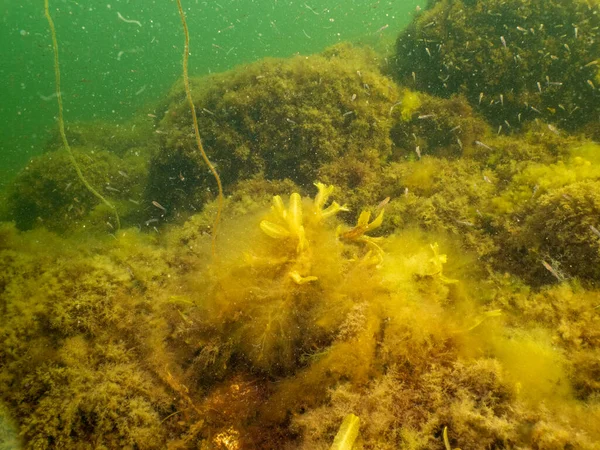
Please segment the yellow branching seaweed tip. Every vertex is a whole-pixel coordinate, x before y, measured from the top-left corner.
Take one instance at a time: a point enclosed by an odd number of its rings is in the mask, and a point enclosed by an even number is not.
[[[319,189],[314,201],[314,211],[316,222],[318,222],[334,215],[341,211],[349,211],[346,205],[340,205],[335,201],[325,209],[324,206],[327,202],[334,189],[333,185],[328,186],[316,181],[315,186]]]
[[[446,425],[443,430],[443,439],[444,445],[446,450],[462,450],[459,448],[452,449],[452,448],[449,441],[448,434],[448,429]]]
[[[283,263],[290,263],[289,277],[298,285],[302,285],[319,280],[316,276],[310,275],[311,260],[310,243],[306,236],[302,198],[299,193],[291,193],[287,209],[280,195],[274,196],[271,211],[271,218],[260,221],[260,228],[269,237],[279,240],[287,240],[296,244],[295,255],[284,258],[279,262]],[[314,184],[319,189],[312,206],[308,211],[307,225],[309,228],[318,225],[324,220],[336,214],[340,211],[347,211],[348,207],[340,205],[336,202],[332,202],[329,206],[325,207],[335,187],[318,182]]]
[[[430,244],[430,246],[434,254],[434,255],[429,261],[433,269],[432,273],[429,275],[437,275],[441,281],[447,284],[454,284],[458,282],[458,280],[448,278],[442,274],[443,269],[443,265],[447,262],[447,254],[439,254],[439,246],[437,242],[433,243],[435,244]]]
[[[300,194],[296,193],[292,193],[290,197],[288,208],[286,208],[282,199],[279,195],[273,197],[272,211],[278,223],[267,220],[260,221],[260,227],[262,231],[270,237],[276,239],[286,239],[290,238],[297,239],[298,243],[297,250],[299,254],[308,247],[308,243],[306,240],[305,234],[302,201]],[[340,211],[348,211],[347,207],[334,202],[326,208],[324,207],[334,189],[332,185],[328,186],[318,182],[314,185],[319,189],[314,201],[314,220],[317,224],[322,220],[332,216],[336,214]]]
[[[267,220],[260,221],[260,227],[263,232],[274,239],[282,239],[293,238],[298,240],[297,251],[300,254],[307,246],[303,222],[302,202],[299,193],[293,193],[290,197],[289,205],[286,210],[283,201],[280,196],[274,196],[272,210],[276,217],[282,224],[275,223]]]
[[[358,436],[360,424],[360,418],[350,412],[344,419],[335,437],[330,450],[352,450],[354,443]]]
[[[383,220],[384,210],[382,210],[376,218],[376,219],[370,222],[371,213],[368,211],[362,211],[358,219],[357,224],[355,227],[347,231],[342,234],[342,238],[350,240],[360,240],[364,238],[364,234],[377,228],[382,224]]]

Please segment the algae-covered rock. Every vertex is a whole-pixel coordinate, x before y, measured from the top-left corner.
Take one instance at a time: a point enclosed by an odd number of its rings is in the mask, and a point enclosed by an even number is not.
[[[490,132],[489,127],[485,122],[474,110],[464,97],[455,95],[447,99],[433,96],[423,93],[404,89],[399,104],[389,113],[396,119],[390,133],[396,149],[393,159],[407,158],[418,160],[423,155],[431,155],[449,157],[458,157],[473,151],[476,141],[483,141]]]
[[[497,266],[521,275],[533,284],[550,283],[576,277],[588,283],[596,283],[599,274],[597,270],[599,258],[598,207],[597,189],[600,178],[600,167],[598,163],[597,144],[580,141],[565,146],[555,157],[548,153],[540,159],[505,161],[496,167],[497,174],[505,176],[497,195],[490,199],[487,212],[491,228],[496,230],[501,249],[496,258]],[[523,148],[532,147],[524,142]]]
[[[194,99],[203,144],[225,185],[260,174],[269,180],[288,178],[295,182],[308,185],[316,179],[321,166],[348,155],[359,157],[373,153],[372,164],[378,164],[391,154],[392,144],[389,133],[392,122],[389,109],[398,101],[398,90],[393,82],[378,71],[374,55],[365,50],[341,45],[319,55],[297,56],[287,60],[267,59],[225,73],[192,80]],[[159,125],[162,141],[161,151],[152,161],[147,198],[159,201],[169,210],[192,210],[201,206],[214,193],[214,182],[197,148],[193,135],[189,106],[183,96],[182,86],[178,84],[172,91],[167,109]]]
[[[45,153],[31,159],[29,163],[15,178],[7,188],[8,218],[15,221],[19,229],[26,230],[41,226],[60,232],[68,232],[91,227],[96,230],[114,232],[116,228],[114,213],[86,188],[79,178],[68,154],[64,149]],[[147,175],[148,165],[146,149],[134,147],[126,152],[122,158],[107,150],[95,150],[84,147],[72,147],[73,155],[83,174],[92,187],[113,203],[125,224],[141,220],[143,213],[142,197]]]
[[[577,0],[562,1],[526,0],[462,1],[435,1],[398,37],[395,54],[397,75],[406,85],[443,97],[463,93],[472,105],[492,123],[508,131],[531,119],[541,118],[569,129],[575,129],[598,118],[600,99],[600,44],[597,38],[600,16],[597,3]]]
[[[528,250],[528,259],[532,265],[532,270],[542,276],[560,278],[576,276],[595,284],[600,280],[600,237],[597,232],[600,220],[600,182],[588,180],[573,183],[561,188],[552,190],[538,199],[529,216],[525,218],[523,227],[515,240]],[[550,265],[553,270],[549,270],[546,264]]]

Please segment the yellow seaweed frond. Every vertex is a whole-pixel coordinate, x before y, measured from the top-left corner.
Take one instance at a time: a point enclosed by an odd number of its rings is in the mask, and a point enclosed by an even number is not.
[[[261,221],[259,226],[264,233],[273,238],[278,239],[284,239],[293,238],[298,240],[297,249],[298,254],[306,248],[307,244],[303,223],[303,212],[301,196],[297,193],[292,193],[290,197],[288,208],[286,209],[282,199],[278,195],[273,197],[273,203],[272,210],[280,223],[277,223],[266,220]]]
[[[349,230],[340,234],[342,238],[350,240],[359,240],[364,237],[364,234],[373,230],[377,228],[382,225],[383,220],[384,210],[382,210],[376,218],[376,219],[369,223],[371,212],[367,211],[362,211],[358,219],[356,226]]]
[[[280,195],[273,196],[273,204],[271,210],[277,221],[264,220],[260,222],[260,228],[264,233],[273,238],[282,240],[292,238],[297,239],[298,243],[297,252],[300,253],[308,248],[308,243],[305,236],[304,219],[304,215],[302,199],[299,193],[291,193],[287,209]],[[314,200],[313,215],[313,223],[317,223],[336,214],[341,211],[348,211],[347,205],[340,205],[335,201],[325,209],[325,205],[334,189],[334,185],[326,185],[317,181],[315,184],[318,190]]]
[[[468,332],[473,330],[483,323],[487,318],[502,316],[502,310],[500,309],[495,309],[497,310],[493,310],[487,311],[481,314],[476,317],[473,325],[466,330]]]
[[[446,450],[453,450],[451,446],[449,441],[448,434],[448,427],[446,426],[444,426],[443,433],[443,439],[444,445]],[[455,448],[454,450],[462,450],[459,448]]]
[[[447,254],[439,254],[439,246],[437,242],[433,243],[435,244],[430,244],[430,246],[434,254],[434,255],[429,261],[432,267],[431,276],[437,275],[441,281],[447,284],[453,284],[458,283],[458,280],[448,278],[443,275],[443,266],[447,261]]]
[[[291,234],[289,230],[282,226],[266,220],[262,220],[259,225],[262,231],[270,237],[277,239],[285,239],[291,236]]]
[[[314,276],[303,276],[297,271],[291,271],[290,270],[289,275],[293,280],[296,284],[300,285],[308,283],[312,281],[314,281],[318,280],[318,277]]]
[[[351,450],[357,437],[358,437],[360,422],[360,418],[352,413],[346,415],[335,437],[330,450]]]
[[[325,209],[324,207],[328,200],[334,189],[333,185],[328,186],[320,182],[316,182],[315,185],[318,189],[318,193],[315,197],[314,204],[314,210],[315,220],[317,223],[324,219],[325,219],[334,215],[341,211],[349,211],[346,205],[340,205],[335,201]]]

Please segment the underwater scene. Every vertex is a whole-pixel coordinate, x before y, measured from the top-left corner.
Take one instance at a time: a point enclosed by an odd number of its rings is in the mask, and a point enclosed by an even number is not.
[[[1,1],[0,54],[0,316],[0,449],[244,449],[551,450],[600,449],[600,2],[596,0],[194,0],[84,2],[75,0]]]

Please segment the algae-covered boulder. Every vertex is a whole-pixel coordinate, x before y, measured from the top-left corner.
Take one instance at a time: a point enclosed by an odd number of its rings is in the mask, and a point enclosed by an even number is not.
[[[597,38],[600,19],[598,3],[575,0],[562,1],[532,0],[464,0],[460,1],[434,1],[397,39],[395,60],[397,76],[409,86],[443,97],[461,93],[494,124],[506,130],[520,126],[522,122],[535,118],[541,118],[571,129],[577,128],[597,118],[600,111],[600,42]]]
[[[29,163],[15,178],[7,188],[8,218],[16,223],[19,229],[26,230],[40,226],[59,232],[66,232],[92,226],[99,230],[113,232],[117,226],[113,212],[86,188],[79,178],[68,154],[64,149],[45,153],[31,159]],[[122,158],[107,150],[95,150],[85,147],[72,147],[73,155],[84,176],[93,188],[114,204],[125,223],[137,222],[142,216],[142,196],[146,181],[148,166],[146,148],[133,148],[127,151]]]
[[[600,279],[600,214],[600,181],[586,180],[573,183],[559,189],[552,190],[538,199],[529,216],[525,218],[524,226],[516,240],[528,249],[528,258],[532,263],[532,270],[546,277],[562,278],[576,276],[596,284]]]
[[[476,146],[475,142],[485,140],[485,136],[490,134],[489,126],[474,110],[464,97],[458,94],[446,99],[410,90],[403,89],[399,103],[391,113],[395,120],[391,132],[392,139],[397,149],[394,158],[406,157],[417,160],[423,155],[432,155],[450,157],[456,157],[473,152]]]
[[[576,277],[587,283],[598,282],[600,255],[599,217],[600,199],[599,195],[600,169],[597,144],[581,141],[562,148],[559,155],[525,161],[514,161],[502,163],[502,168],[498,172],[505,181],[501,185],[497,196],[491,199],[487,210],[491,225],[497,232],[496,240],[503,245],[496,259],[498,266],[523,276],[534,285],[554,282]],[[524,143],[525,148],[535,148]]]
[[[261,174],[268,180],[288,178],[294,182],[308,184],[317,179],[319,168],[344,156],[374,154],[369,160],[376,164],[391,155],[392,143],[389,133],[391,126],[390,108],[398,101],[398,90],[394,83],[378,72],[375,56],[365,50],[354,49],[342,44],[319,55],[297,56],[287,60],[267,59],[225,73],[192,80],[193,93],[202,141],[210,159],[215,165],[226,187],[235,181]],[[185,100],[182,85],[178,84],[173,90],[158,131],[163,139],[161,151],[152,161],[147,198],[158,201],[170,211],[197,209],[211,194],[215,184],[196,146],[189,105]]]

